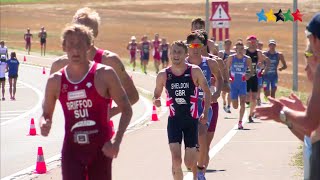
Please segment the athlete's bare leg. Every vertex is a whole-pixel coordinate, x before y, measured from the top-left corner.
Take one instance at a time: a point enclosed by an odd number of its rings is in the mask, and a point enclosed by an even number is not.
[[[17,78],[12,78],[13,80],[13,99],[15,99],[16,89]]]
[[[13,87],[12,89],[13,83],[13,78],[9,78],[9,87],[10,99],[13,99],[13,90],[12,92]]]
[[[245,95],[241,96],[240,97],[240,114],[239,121],[242,121],[245,111],[245,107],[246,97]]]
[[[193,179],[196,180],[197,176],[197,166],[196,168],[197,162],[197,153],[198,155],[196,147],[192,148],[188,148],[188,146],[185,150],[185,153],[184,162],[186,166],[186,167],[191,169],[193,173]]]
[[[249,93],[250,95],[250,112],[249,116],[253,116],[256,105],[257,93],[255,92],[251,92]]]
[[[45,56],[46,50],[46,43],[43,44],[44,51],[42,52],[44,52],[44,56]]]
[[[155,59],[154,59],[154,63],[156,71],[157,75],[159,71],[160,61]]]
[[[206,158],[206,164],[205,162],[206,166],[207,168],[210,160],[209,154],[210,148],[210,146],[212,141],[214,137],[215,132],[209,132],[208,130],[207,137],[207,153],[208,151]]]
[[[224,91],[222,91],[222,92],[221,96],[222,94],[223,106],[227,105],[226,104],[226,97],[227,93]]]
[[[205,125],[200,123],[199,123],[198,127],[199,133],[199,138],[198,136],[199,144],[199,150],[198,163],[198,167],[202,168],[206,168],[205,165],[206,159],[207,153],[208,155],[207,148],[207,130],[208,128],[206,124]]]
[[[238,99],[234,99],[233,101],[232,99],[232,105],[234,109],[238,109],[239,104]]]
[[[183,180],[183,174],[181,166],[182,162],[181,151],[181,145],[178,143],[171,143],[169,144],[172,158],[172,171],[173,179],[176,180]]]
[[[5,81],[1,81],[2,95],[2,99],[4,100],[5,89],[4,85],[5,87]]]
[[[271,89],[271,97],[275,98],[275,96],[277,88],[273,88],[275,89]]]

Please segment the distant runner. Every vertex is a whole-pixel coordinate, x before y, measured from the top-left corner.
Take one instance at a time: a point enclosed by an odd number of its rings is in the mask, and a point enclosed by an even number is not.
[[[31,48],[31,41],[33,37],[34,36],[30,33],[30,29],[28,28],[27,27],[27,31],[24,35],[24,39],[26,44],[25,47],[25,48],[28,53],[29,54],[30,54]]]
[[[41,51],[41,55],[42,57],[42,53],[45,57],[46,48],[47,36],[47,32],[44,27],[41,27],[41,29],[39,33],[38,34],[39,39],[40,38]]]
[[[129,50],[130,54],[130,64],[133,64],[133,71],[135,71],[136,63],[137,48],[138,44],[136,42],[136,37],[134,36],[131,37],[131,42],[129,42],[127,46],[127,50]]]

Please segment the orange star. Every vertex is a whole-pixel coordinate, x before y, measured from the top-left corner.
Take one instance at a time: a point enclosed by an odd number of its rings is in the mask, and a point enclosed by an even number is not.
[[[301,23],[302,22],[302,18],[303,14],[300,13],[299,9],[297,9],[296,12],[292,13],[293,18],[294,16],[294,21],[298,21],[298,19]]]

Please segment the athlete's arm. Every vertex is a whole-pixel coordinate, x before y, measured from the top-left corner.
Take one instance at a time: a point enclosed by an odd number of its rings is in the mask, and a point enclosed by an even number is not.
[[[208,59],[210,69],[212,74],[215,76],[216,80],[216,92],[214,92],[214,93],[211,97],[211,101],[216,101],[220,96],[223,83],[222,75],[220,69],[219,63],[215,60],[211,59]],[[224,70],[224,63],[223,65],[222,64]],[[221,60],[220,58],[221,62],[224,62]]]
[[[222,58],[218,58],[216,59],[219,65],[219,68],[222,75],[222,82],[223,80],[222,89],[223,91],[228,92],[230,91],[229,80],[229,75],[228,71],[229,72],[226,66],[227,66],[223,59]]]
[[[125,68],[118,55],[114,54],[113,55],[103,56],[103,58],[102,63],[106,65],[111,66],[117,74],[123,87],[124,88],[130,102],[132,106],[134,104],[139,100],[139,95],[137,90],[132,80],[128,74],[125,70]],[[114,107],[113,109],[112,107],[112,112],[110,113],[110,117],[111,117],[119,113],[120,111],[121,110],[116,107]]]
[[[155,106],[159,107],[161,106],[161,102],[160,99],[163,89],[165,85],[166,77],[166,72],[163,70],[161,70],[157,76],[156,81],[156,86],[154,91],[153,102]]]
[[[200,121],[202,124],[206,124],[208,120],[209,119],[207,119],[210,106],[211,102],[211,93],[208,84],[202,71],[199,67],[195,67],[195,65],[192,69],[192,77],[196,78],[196,84],[198,84],[203,91],[204,93],[204,109],[202,114],[200,117]]]
[[[127,51],[128,49],[129,51],[130,43],[128,43],[127,47]]]
[[[218,57],[222,59],[223,57],[223,52],[221,51],[218,52]]]
[[[45,94],[42,107],[43,112],[41,117],[40,118],[40,123],[41,135],[44,136],[48,136],[49,133],[51,128],[53,112],[54,112],[56,101],[58,99],[58,95],[60,92],[60,82],[61,76],[56,73],[51,75],[50,76],[47,82],[45,90]]]
[[[228,71],[226,72],[230,72],[230,68],[232,63],[232,57],[234,56],[229,56],[227,59],[226,70]],[[228,73],[228,77],[229,77],[229,73]],[[229,80],[229,79],[228,78],[228,80]]]
[[[271,63],[269,58],[260,51],[258,51],[258,62],[265,62],[266,65],[264,69],[263,74],[266,74],[268,71],[270,66],[270,62]]]
[[[132,117],[132,109],[126,93],[115,71],[111,68],[106,68],[103,72],[102,74],[103,84],[105,84],[107,88],[105,93],[110,95],[110,96],[115,102],[118,106],[118,108],[121,114],[119,125],[117,133],[115,137],[115,143],[120,144],[122,140],[124,134],[129,124]]]
[[[282,64],[282,66],[283,67],[279,68],[279,71],[285,70],[287,67],[287,65],[283,55],[280,51],[279,53],[279,58]]]
[[[41,36],[41,30],[38,34],[39,39]]]

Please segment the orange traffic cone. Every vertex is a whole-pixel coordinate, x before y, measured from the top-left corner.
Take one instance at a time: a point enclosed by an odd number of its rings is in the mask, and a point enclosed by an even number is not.
[[[24,56],[24,62],[26,62],[26,56]]]
[[[42,147],[38,147],[38,153],[37,157],[36,168],[35,173],[39,174],[43,174],[47,172],[46,168],[46,164],[45,164],[43,152]]]
[[[157,114],[155,105],[153,105],[152,117],[152,121],[158,121],[159,120]]]
[[[29,133],[30,136],[34,136],[37,135],[36,132],[36,130],[34,122],[34,118],[31,118],[30,128]]]
[[[43,69],[42,74],[46,74],[45,67],[43,67]]]

